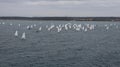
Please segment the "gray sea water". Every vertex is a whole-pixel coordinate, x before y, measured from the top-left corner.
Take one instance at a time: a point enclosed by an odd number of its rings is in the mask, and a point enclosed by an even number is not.
[[[0,67],[120,67],[120,22],[99,21],[32,21],[14,20],[0,20]],[[58,32],[56,27],[52,28],[49,32],[48,29],[51,25],[57,26],[60,25],[66,25],[64,24],[76,25],[80,25],[83,27],[79,30],[74,29],[76,28],[68,28],[67,31],[64,27],[60,32]],[[94,29],[90,30],[87,27],[87,31],[85,31],[86,27],[86,25],[94,25]],[[24,40],[21,39],[22,33],[25,32],[26,34],[26,39]],[[17,29],[18,33],[18,37],[15,37],[14,34]],[[33,25],[33,28],[29,29],[27,29],[27,26],[30,26]],[[39,27],[43,27],[41,29],[41,31],[38,31]],[[82,28],[84,27],[85,29]]]

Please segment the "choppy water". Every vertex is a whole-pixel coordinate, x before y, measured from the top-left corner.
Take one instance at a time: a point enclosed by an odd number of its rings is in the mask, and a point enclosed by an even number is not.
[[[120,67],[120,22],[107,22],[101,21],[102,22],[93,21],[95,22],[81,21],[26,21],[8,20],[1,20],[0,23],[0,67]],[[25,32],[26,36],[26,38],[25,40],[21,40],[21,37],[23,32]],[[63,24],[62,30],[58,31],[58,28],[56,27],[62,26]],[[16,29],[18,32],[18,37],[15,37],[15,34],[14,36]],[[32,24],[33,28],[27,29],[27,25],[28,26],[30,27]],[[47,29],[54,25],[54,27],[49,30]],[[91,29],[89,28],[93,26],[94,28]],[[65,26],[67,23],[67,28],[65,28]],[[41,30],[38,29],[41,27]],[[77,25],[82,25],[80,26]]]

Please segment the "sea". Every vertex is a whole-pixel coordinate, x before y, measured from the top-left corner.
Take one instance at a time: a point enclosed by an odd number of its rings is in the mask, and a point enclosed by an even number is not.
[[[0,20],[0,67],[120,67],[120,22],[110,21],[46,21],[18,20]]]

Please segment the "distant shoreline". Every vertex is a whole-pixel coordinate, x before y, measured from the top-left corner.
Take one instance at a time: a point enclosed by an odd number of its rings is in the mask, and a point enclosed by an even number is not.
[[[120,21],[120,17],[0,17],[0,20],[47,20],[50,21],[48,20],[57,21]]]

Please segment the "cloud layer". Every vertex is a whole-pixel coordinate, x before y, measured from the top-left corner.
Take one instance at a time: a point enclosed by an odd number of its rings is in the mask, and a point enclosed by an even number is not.
[[[120,16],[119,11],[120,13],[119,5],[120,7],[120,0],[0,0],[0,16]]]

